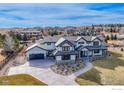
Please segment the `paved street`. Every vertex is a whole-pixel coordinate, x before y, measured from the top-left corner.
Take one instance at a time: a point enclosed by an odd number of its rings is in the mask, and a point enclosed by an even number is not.
[[[55,73],[49,68],[50,66],[50,65],[54,64],[54,62],[49,60],[37,60],[33,61],[27,62],[25,64],[14,67],[11,67],[8,73],[8,75],[19,74],[29,74],[42,81],[48,84],[49,85],[78,85],[74,80],[76,76],[80,75],[80,74],[84,73],[90,69],[92,68],[92,64],[88,62],[86,64],[85,68],[84,68],[77,72],[71,75],[67,76],[63,76]]]

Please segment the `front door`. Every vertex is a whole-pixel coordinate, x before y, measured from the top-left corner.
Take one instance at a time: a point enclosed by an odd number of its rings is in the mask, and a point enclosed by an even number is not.
[[[80,57],[84,57],[88,56],[88,51],[80,51]]]
[[[80,57],[85,57],[85,51],[80,51]]]
[[[62,60],[70,60],[70,55],[63,55],[62,58]]]

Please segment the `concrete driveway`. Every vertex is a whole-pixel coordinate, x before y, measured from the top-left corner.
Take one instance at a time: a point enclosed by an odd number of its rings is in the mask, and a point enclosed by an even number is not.
[[[79,71],[78,71],[75,73],[71,75],[67,76],[63,76],[55,73],[50,69],[50,65],[54,64],[54,62],[50,60],[33,60],[35,61],[30,61],[29,63],[28,60],[25,64],[14,67],[11,67],[8,73],[8,75],[19,74],[29,74],[42,81],[49,85],[78,85],[74,80],[77,76],[81,74],[86,72],[87,71],[92,68],[92,64],[88,62],[87,62],[85,67]]]

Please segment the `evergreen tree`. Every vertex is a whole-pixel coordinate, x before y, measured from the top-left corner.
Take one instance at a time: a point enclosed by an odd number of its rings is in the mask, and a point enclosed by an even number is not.
[[[17,39],[19,40],[23,39],[22,38],[20,34],[16,34]]]
[[[111,34],[111,40],[115,39],[113,38],[113,34]]]
[[[108,34],[106,37],[106,40],[110,40],[110,38]]]
[[[123,51],[123,48],[121,48],[121,51]]]
[[[117,35],[115,33],[114,40],[117,40]]]

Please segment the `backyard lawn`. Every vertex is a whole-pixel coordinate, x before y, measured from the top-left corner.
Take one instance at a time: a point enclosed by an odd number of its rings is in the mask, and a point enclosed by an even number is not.
[[[81,75],[76,78],[75,80],[78,84],[83,85],[124,85],[124,56],[120,54],[116,53],[112,52],[114,53],[111,53],[111,56],[101,60],[96,60],[98,61],[93,62],[94,67],[89,71],[84,74]]]
[[[31,76],[32,75],[22,74],[18,74],[18,75],[4,76],[0,77],[0,85],[46,85],[46,84]]]

